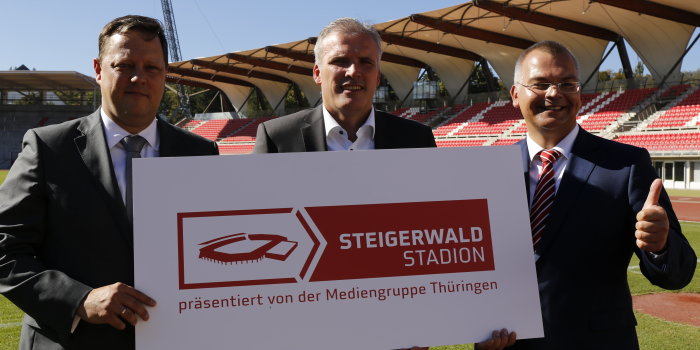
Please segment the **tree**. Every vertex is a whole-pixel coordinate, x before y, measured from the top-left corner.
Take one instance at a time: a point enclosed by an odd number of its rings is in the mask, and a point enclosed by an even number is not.
[[[272,107],[261,91],[255,86],[251,91],[251,93],[244,107],[244,114],[249,117],[268,116],[273,114]]]
[[[309,103],[305,95],[301,89],[295,84],[291,84],[289,89],[285,98],[285,105],[287,109],[292,110],[298,110],[309,107]]]
[[[618,71],[613,74],[612,79],[615,80],[625,80],[626,78],[626,77],[622,69],[619,69]]]
[[[168,89],[166,89],[162,98],[159,110],[159,114],[165,117],[169,122],[174,123],[178,121],[178,119],[174,112],[177,108],[179,103],[177,93],[174,92]]]
[[[54,94],[66,105],[73,106],[77,106],[92,105],[95,94],[95,91],[74,91],[54,91]]]
[[[22,94],[22,98],[18,100],[15,100],[14,104],[19,105],[40,105],[42,104],[42,100],[40,92],[32,91],[30,92],[20,92],[18,93]]]
[[[493,89],[490,88],[487,80],[487,76],[485,70],[489,70],[490,75],[494,77],[493,73],[488,66],[486,66],[479,64],[474,66],[474,70],[470,78],[469,85],[469,90],[468,90],[470,94],[488,92],[492,92]]]
[[[217,89],[190,88],[190,107],[192,115],[199,113],[209,113],[222,112],[227,110],[222,110],[221,105],[219,102],[221,92]]]
[[[644,77],[644,66],[641,60],[637,62],[637,64],[634,69],[634,76],[635,78],[639,78]]]

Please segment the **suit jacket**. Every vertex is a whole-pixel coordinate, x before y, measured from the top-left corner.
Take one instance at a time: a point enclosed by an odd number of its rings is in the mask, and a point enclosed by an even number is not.
[[[684,236],[666,193],[662,193],[659,204],[666,209],[670,223],[667,253],[660,265],[652,262],[648,254],[638,249],[635,242],[636,213],[643,208],[652,181],[657,177],[647,150],[600,138],[580,129],[572,149],[572,154],[562,179],[542,238],[538,246],[539,259],[536,264],[545,338],[518,341],[512,349],[638,349],[630,291],[627,282],[627,268],[633,252],[640,258],[641,271],[651,283],[666,289],[680,289],[689,283],[695,270],[696,256]],[[519,144],[523,153],[523,160],[529,159],[526,141],[522,140]],[[529,165],[526,160],[523,164],[527,180]]]
[[[122,332],[108,325],[95,325],[81,321],[73,334],[69,332],[79,304],[91,289],[119,282],[133,285],[134,277],[132,231],[115,177],[98,110],[89,116],[60,124],[29,130],[23,139],[23,149],[0,189],[0,292],[25,312],[20,343],[20,349],[134,349],[134,328],[129,326]],[[160,157],[208,155],[219,154],[215,143],[158,120],[157,124],[160,140]]]
[[[268,121],[259,125],[255,144],[254,153],[272,153],[295,152],[327,151],[322,106],[311,109],[304,110],[293,114]],[[376,149],[415,148],[436,146],[432,130],[428,127],[422,124],[379,111],[375,111],[375,128],[374,141]]]

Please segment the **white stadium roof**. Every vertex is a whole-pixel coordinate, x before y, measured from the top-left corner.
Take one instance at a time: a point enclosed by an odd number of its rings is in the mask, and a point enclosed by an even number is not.
[[[657,81],[674,81],[679,79],[681,64],[676,64],[686,51],[695,28],[700,25],[700,1],[676,0],[512,0],[508,1],[474,0],[447,8],[411,15],[392,21],[375,24],[383,39],[382,73],[401,99],[408,96],[421,68],[429,67],[439,76],[450,95],[457,98],[476,63],[488,61],[506,85],[512,84],[512,72],[516,59],[522,50],[535,42],[543,40],[555,40],[569,47],[579,60],[581,77],[584,81],[596,72],[610,42],[616,42],[624,70],[630,70],[624,42],[628,42]],[[241,107],[253,87],[258,87],[279,114],[283,111],[284,97],[290,83],[296,84],[307,96],[311,105],[319,101],[320,89],[312,79],[314,37],[293,42],[187,61],[171,63],[168,81],[197,86],[214,86],[222,90],[237,109]]]

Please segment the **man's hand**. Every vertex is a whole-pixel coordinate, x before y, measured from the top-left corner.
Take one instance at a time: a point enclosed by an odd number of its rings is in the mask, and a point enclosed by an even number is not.
[[[517,336],[515,332],[510,332],[506,329],[502,329],[501,331],[496,330],[492,332],[492,337],[485,341],[475,344],[475,350],[502,350],[507,347],[512,346],[515,342]]]
[[[108,324],[120,330],[126,327],[124,320],[132,325],[136,325],[138,320],[137,315],[144,320],[148,320],[149,316],[145,306],[155,306],[156,302],[151,298],[128,285],[119,282],[114,284],[94,289],[89,293],[77,311],[77,315],[84,321],[95,324]]]
[[[642,209],[637,215],[636,231],[635,233],[637,246],[642,250],[654,253],[660,252],[665,249],[668,237],[669,227],[668,217],[664,208],[658,205],[659,197],[663,187],[661,179],[656,179],[651,185],[649,194]]]

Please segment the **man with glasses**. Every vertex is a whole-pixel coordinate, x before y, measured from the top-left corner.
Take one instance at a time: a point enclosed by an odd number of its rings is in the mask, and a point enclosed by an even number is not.
[[[527,138],[518,143],[521,148],[531,214],[531,222],[545,337],[518,341],[512,349],[639,349],[631,298],[627,280],[627,268],[633,251],[639,258],[641,271],[651,283],[666,289],[680,289],[692,280],[697,258],[682,233],[668,197],[658,179],[646,150],[597,137],[582,129],[575,120],[581,106],[578,64],[572,53],[558,42],[544,41],[535,44],[523,52],[516,62],[514,81],[511,91],[514,107],[519,108],[527,124]]]

